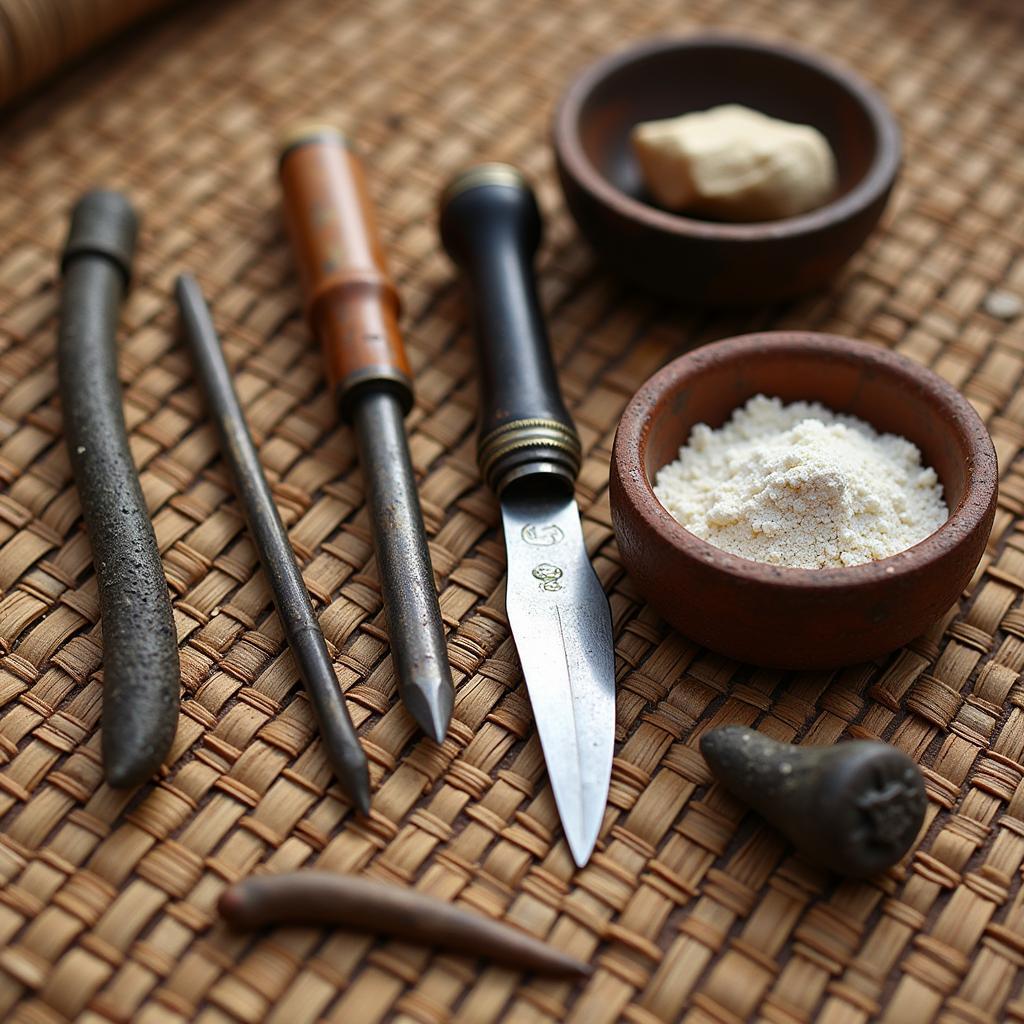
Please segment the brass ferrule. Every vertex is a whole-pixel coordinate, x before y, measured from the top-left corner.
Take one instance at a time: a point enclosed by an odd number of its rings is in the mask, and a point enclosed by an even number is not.
[[[441,193],[440,206],[441,211],[453,200],[464,192],[480,186],[496,184],[521,188],[528,187],[525,177],[518,169],[508,164],[493,162],[475,166],[455,176]]]
[[[478,447],[478,465],[485,482],[499,495],[509,483],[527,474],[537,472],[552,472],[566,479],[571,484],[578,474],[582,456],[580,440],[574,429],[557,420],[537,418],[517,420],[504,424],[481,438]]]
[[[288,155],[298,147],[314,142],[322,142],[329,141],[346,148],[351,148],[351,143],[346,134],[332,124],[319,121],[307,121],[294,124],[281,135],[278,145],[278,167],[282,164]]]

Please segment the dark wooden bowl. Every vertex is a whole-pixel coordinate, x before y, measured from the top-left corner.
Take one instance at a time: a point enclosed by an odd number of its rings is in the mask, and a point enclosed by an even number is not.
[[[554,146],[560,180],[570,211],[600,257],[634,282],[672,299],[711,305],[740,305],[779,300],[810,290],[830,278],[856,251],[879,220],[900,166],[900,135],[896,123],[879,95],[849,71],[785,45],[725,34],[703,34],[687,38],[650,40],[603,59],[586,69],[569,87],[557,110],[554,123]],[[800,216],[765,222],[733,224],[687,217],[660,209],[647,197],[629,142],[630,129],[638,122],[699,110],[733,101],[786,120],[814,125],[825,134],[835,153],[840,180],[836,197],[824,206]]]
[[[639,388],[622,417],[614,443],[610,487],[612,519],[623,561],[642,594],[670,624],[701,644],[742,661],[787,668],[829,668],[882,656],[922,633],[953,605],[978,565],[991,530],[997,497],[997,457],[985,426],[966,399],[934,373],[881,347],[824,334],[779,332],[746,335],[708,345],[671,362]],[[656,498],[651,484],[659,468],[674,460],[696,422],[722,426],[734,409],[759,392],[785,400],[818,400],[833,410],[858,416],[880,431],[901,434],[916,444],[940,478],[951,516],[938,530],[906,551],[875,562],[844,568],[814,570],[779,567],[734,556],[696,537],[676,521]]]

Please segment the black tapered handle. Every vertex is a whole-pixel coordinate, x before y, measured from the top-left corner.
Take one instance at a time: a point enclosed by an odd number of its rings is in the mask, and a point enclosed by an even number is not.
[[[506,164],[478,165],[454,179],[441,196],[440,228],[443,246],[461,271],[472,308],[479,353],[481,391],[478,455],[482,476],[499,495],[513,482],[537,474],[550,474],[571,488],[580,466],[580,441],[562,399],[536,291],[533,264],[541,233],[541,217],[534,193],[520,173]]]

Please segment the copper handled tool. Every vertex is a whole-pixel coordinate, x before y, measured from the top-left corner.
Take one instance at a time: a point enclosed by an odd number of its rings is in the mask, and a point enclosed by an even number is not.
[[[516,928],[418,892],[366,879],[315,870],[306,870],[290,873],[247,878],[227,888],[219,899],[219,912],[231,924],[240,928],[257,928],[275,924],[333,924],[481,957],[538,974],[558,976],[585,976],[591,972],[587,965]]]
[[[398,328],[399,299],[394,284],[388,276],[361,163],[340,131],[315,124],[294,132],[283,149],[279,167],[286,217],[304,294],[307,319],[324,350],[329,380],[343,417],[354,426],[367,490],[367,498],[398,686],[404,705],[425,732],[440,743],[445,736],[452,712],[453,689],[439,607],[403,422],[413,400],[410,372]]]
[[[190,348],[204,397],[219,437],[223,460],[228,465],[284,631],[312,706],[330,765],[351,800],[366,815],[370,809],[370,787],[367,761],[354,728],[286,530],[278,513],[255,446],[252,441],[208,308],[196,280],[185,273],[175,283],[184,336]]]

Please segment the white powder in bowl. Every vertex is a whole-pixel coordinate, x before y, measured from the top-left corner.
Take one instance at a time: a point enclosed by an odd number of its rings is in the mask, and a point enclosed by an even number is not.
[[[692,533],[722,549],[756,561],[801,568],[839,567],[860,564],[899,553],[928,536],[949,517],[935,470],[922,466],[919,448],[901,436],[879,433],[857,417],[837,414],[818,403],[797,402],[784,406],[779,399],[757,395],[736,411],[720,430],[698,423],[676,461],[658,471],[654,491],[667,510]]]

